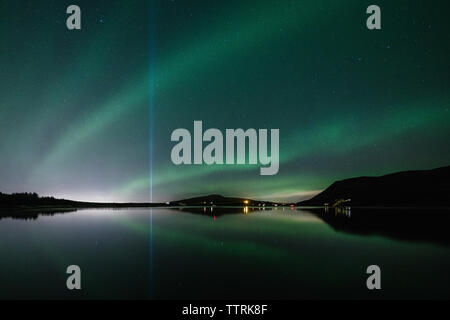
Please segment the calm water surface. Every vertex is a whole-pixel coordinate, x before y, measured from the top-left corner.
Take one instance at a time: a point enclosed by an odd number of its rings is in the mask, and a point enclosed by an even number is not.
[[[179,209],[158,208],[154,209],[90,209],[51,215],[23,215],[29,219],[13,219],[4,213],[0,217],[0,298],[90,298],[95,299],[114,298],[176,299],[255,298],[275,299],[334,298],[450,298],[450,246],[447,214],[431,214],[427,211],[413,212],[407,209],[396,212],[381,210],[345,210],[341,212],[326,212],[322,209],[299,209],[255,210],[243,208],[205,208]],[[372,264],[380,265],[382,272],[382,290],[375,292],[366,290],[366,267]],[[75,292],[66,289],[66,267],[73,264],[80,265],[82,272],[82,290]]]

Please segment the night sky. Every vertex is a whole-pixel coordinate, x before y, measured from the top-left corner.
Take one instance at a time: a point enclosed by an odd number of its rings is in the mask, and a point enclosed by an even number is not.
[[[97,201],[166,201],[210,193],[270,200],[300,200],[310,197],[336,180],[363,175],[377,175],[412,169],[429,169],[450,164],[450,52],[449,1],[360,1],[313,0],[303,1],[121,1],[64,0],[28,1],[0,0],[0,192],[26,191],[78,200]],[[172,131],[178,128],[193,130],[193,120],[203,120],[203,128],[280,128],[280,170],[276,176],[259,176],[259,165],[174,166],[170,159]],[[82,13],[82,30],[70,31],[66,29],[66,7],[72,4],[80,5]],[[380,5],[382,12],[382,31],[366,29],[366,7],[372,4]]]

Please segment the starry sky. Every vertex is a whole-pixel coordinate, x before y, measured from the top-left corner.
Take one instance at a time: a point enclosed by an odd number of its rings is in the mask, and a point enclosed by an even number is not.
[[[44,195],[90,201],[167,201],[210,193],[282,201],[294,201],[309,198],[336,180],[361,175],[380,175],[402,170],[433,168],[450,164],[450,55],[448,1],[399,0],[393,1],[336,0],[261,1],[180,1],[70,0],[22,1],[0,0],[0,192],[32,191]],[[280,171],[275,176],[259,176],[259,165],[174,166],[170,159],[172,131],[178,128],[193,130],[193,120],[203,120],[203,128],[280,128]],[[82,30],[70,31],[66,29],[66,8],[73,3],[79,5],[82,13]],[[366,8],[372,4],[380,5],[382,13],[382,29],[373,31],[366,29]]]

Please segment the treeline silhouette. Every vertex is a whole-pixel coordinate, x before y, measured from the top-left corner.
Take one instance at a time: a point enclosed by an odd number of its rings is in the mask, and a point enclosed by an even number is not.
[[[74,205],[78,202],[69,200],[61,199],[57,199],[53,197],[41,197],[36,193],[21,193],[5,194],[0,192],[0,205],[3,206],[52,206],[56,205],[69,206]]]
[[[32,207],[47,207],[70,208],[115,208],[138,207],[155,207],[165,205],[161,203],[107,203],[87,202],[83,202],[63,199],[59,199],[52,197],[42,197],[35,193],[27,193],[29,192],[6,194],[0,192],[0,208],[10,208],[17,207],[15,208]]]

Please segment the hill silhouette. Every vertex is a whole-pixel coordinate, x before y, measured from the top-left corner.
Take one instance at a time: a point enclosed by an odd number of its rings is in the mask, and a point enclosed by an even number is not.
[[[274,202],[266,201],[262,201],[254,200],[246,198],[230,197],[226,197],[218,194],[209,194],[211,195],[195,197],[171,202],[168,204],[171,206],[209,206],[213,205],[218,206],[259,206],[257,205],[271,206],[275,204]]]
[[[297,203],[297,205],[304,206],[321,206],[327,203],[331,206],[340,200],[351,200],[347,203],[352,206],[376,206],[399,207],[422,207],[426,206],[437,207],[449,207],[450,183],[450,166],[440,168],[429,170],[405,171],[377,177],[362,177],[347,179],[335,182],[325,190],[319,194],[308,200]]]

